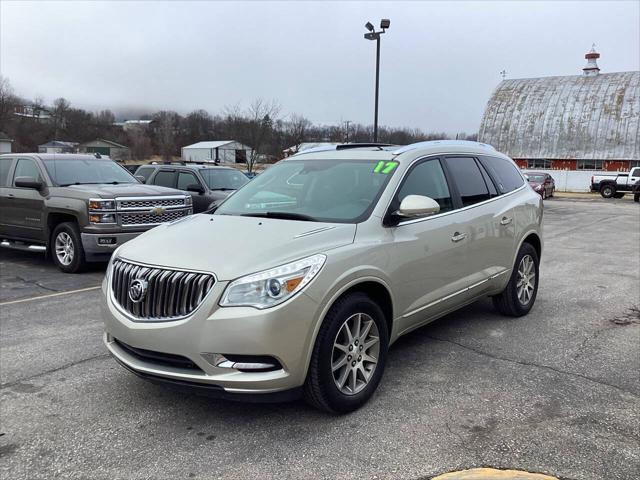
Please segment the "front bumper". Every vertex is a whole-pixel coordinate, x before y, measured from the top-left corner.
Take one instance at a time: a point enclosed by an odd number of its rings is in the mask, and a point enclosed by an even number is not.
[[[260,310],[249,307],[218,307],[218,301],[228,282],[218,282],[191,316],[181,320],[160,322],[136,321],[115,305],[105,280],[103,287],[104,298],[102,310],[105,327],[104,341],[111,354],[128,369],[139,375],[152,381],[183,385],[190,385],[197,389],[220,393],[223,397],[229,394],[249,395],[282,393],[301,387],[304,382],[316,324],[319,314],[319,304],[302,292],[289,301],[270,309]],[[217,366],[210,363],[211,356],[202,354],[238,355],[249,356],[268,356],[277,360],[282,368],[273,371],[251,372]],[[135,355],[121,344],[139,349],[179,356],[190,360],[194,365],[190,368],[165,364]]]
[[[81,240],[86,257],[88,261],[108,259],[116,248],[144,232],[139,231],[138,232],[114,233],[81,233]]]

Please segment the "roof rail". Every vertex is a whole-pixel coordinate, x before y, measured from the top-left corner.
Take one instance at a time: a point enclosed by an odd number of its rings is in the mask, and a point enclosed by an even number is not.
[[[394,144],[382,143],[345,143],[347,144],[326,145],[305,149],[291,156],[295,156],[303,154],[321,152],[326,151],[330,151],[345,150],[366,147],[387,147],[394,146]]]
[[[488,144],[473,141],[463,140],[436,140],[432,141],[427,141],[419,142],[404,146],[392,152],[395,156],[406,152],[420,148],[425,148],[431,146],[471,146],[484,149],[495,151],[494,147]]]

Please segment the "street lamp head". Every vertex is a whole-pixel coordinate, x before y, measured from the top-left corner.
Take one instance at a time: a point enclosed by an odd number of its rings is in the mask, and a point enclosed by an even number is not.
[[[368,21],[365,25],[366,28],[371,32],[375,31],[374,30],[374,26],[369,22]]]
[[[384,29],[388,29],[390,26],[390,19],[382,19],[380,24],[380,28]]]
[[[378,37],[379,39],[379,33],[374,32],[364,33],[364,38],[368,40],[376,40]]]

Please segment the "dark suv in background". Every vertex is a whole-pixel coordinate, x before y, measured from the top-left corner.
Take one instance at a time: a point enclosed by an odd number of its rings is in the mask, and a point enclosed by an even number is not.
[[[146,184],[156,185],[173,188],[189,192],[192,196],[194,213],[199,213],[214,207],[222,200],[228,197],[231,193],[248,183],[249,179],[239,171],[230,167],[206,165],[171,164],[142,165],[136,170],[135,177],[143,177]]]

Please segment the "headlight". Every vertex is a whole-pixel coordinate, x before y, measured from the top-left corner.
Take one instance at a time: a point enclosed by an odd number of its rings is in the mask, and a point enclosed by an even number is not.
[[[227,287],[220,303],[221,306],[249,306],[261,309],[272,307],[286,301],[304,288],[317,274],[325,263],[326,255],[319,254],[265,271],[243,277],[232,282]]]
[[[89,210],[104,211],[115,210],[116,208],[115,204],[115,200],[91,199],[89,201]]]
[[[537,185],[535,188],[535,190],[539,190],[538,191],[542,189],[542,185]]]
[[[186,196],[185,199],[185,205],[189,206],[192,205],[192,197],[190,196]]]
[[[90,223],[97,224],[116,224],[116,218],[115,214],[111,213],[103,214],[92,213],[88,215]]]

